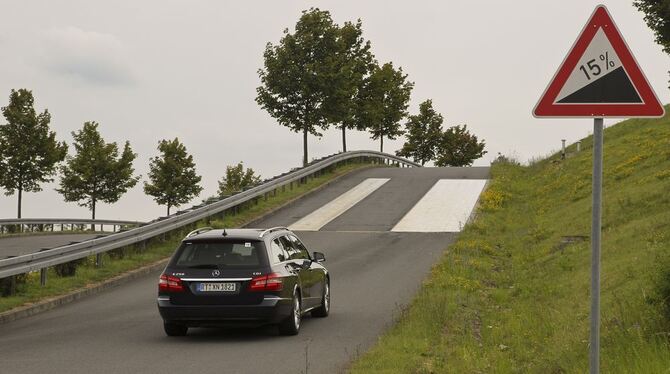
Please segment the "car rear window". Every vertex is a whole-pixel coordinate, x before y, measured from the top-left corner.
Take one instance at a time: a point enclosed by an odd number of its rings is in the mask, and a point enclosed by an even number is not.
[[[262,258],[260,254],[263,248],[261,242],[255,241],[218,241],[216,242],[187,242],[182,244],[173,261],[172,266],[191,268],[207,268],[236,267],[251,267],[261,265]]]

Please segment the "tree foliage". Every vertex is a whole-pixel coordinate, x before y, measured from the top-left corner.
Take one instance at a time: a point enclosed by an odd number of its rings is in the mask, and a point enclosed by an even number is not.
[[[461,126],[452,126],[443,133],[438,147],[435,164],[437,166],[470,166],[474,161],[488,152],[484,150],[485,145],[484,141],[479,142],[477,137],[467,130],[467,125]]]
[[[635,0],[634,5],[645,14],[645,21],[655,34],[657,43],[661,45],[666,53],[670,54],[670,0]]]
[[[443,116],[434,110],[432,104],[432,100],[429,99],[420,104],[419,114],[409,116],[406,125],[406,134],[407,140],[400,151],[395,152],[398,156],[412,158],[415,162],[419,162],[423,166],[425,163],[434,159],[442,138],[442,130]]]
[[[359,19],[356,23],[346,22],[342,27],[338,28],[335,53],[332,57],[332,63],[329,67],[328,72],[330,85],[332,92],[327,96],[324,104],[326,109],[329,122],[334,124],[342,130],[342,137],[343,151],[346,151],[346,129],[365,130],[365,125],[360,121],[361,115],[360,94],[365,81],[375,65],[374,58],[370,50],[370,42],[363,38],[362,23]]]
[[[135,186],[139,180],[139,176],[134,176],[133,162],[137,156],[132,150],[127,140],[120,155],[117,143],[106,143],[98,130],[98,123],[92,121],[83,123],[83,129],[72,133],[76,155],[67,157],[66,163],[60,167],[61,175],[60,187],[55,190],[63,195],[66,202],[77,202],[79,206],[88,208],[92,213],[92,218],[96,219],[96,206],[97,202],[110,203],[115,203],[131,188]]]
[[[257,89],[256,102],[282,125],[295,132],[303,134],[303,165],[308,163],[307,134],[321,136],[320,130],[328,128],[328,115],[324,103],[334,89],[328,78],[337,46],[338,28],[333,22],[329,12],[313,8],[303,12],[295,27],[295,32],[291,34],[287,28],[278,45],[267,43],[264,55],[264,68],[257,70],[262,83]]]
[[[404,133],[401,127],[400,121],[407,116],[407,108],[413,86],[412,82],[407,81],[407,75],[403,73],[402,68],[395,69],[392,63],[387,63],[380,67],[376,64],[361,90],[361,116],[360,121],[365,124],[371,134],[373,140],[380,139],[380,151],[383,152],[383,143],[384,137],[393,140]]]
[[[656,42],[662,46],[664,52],[670,54],[670,0],[635,0],[634,5],[645,14],[645,21],[655,34]]]
[[[49,127],[51,116],[47,109],[38,115],[34,108],[34,99],[31,91],[25,89],[11,90],[8,106],[2,108],[2,113],[7,121],[5,125],[0,126],[0,185],[6,190],[5,195],[11,195],[18,192],[18,218],[21,218],[21,212],[22,192],[37,192],[42,190],[41,184],[52,181],[57,168],[57,164],[64,159],[67,152],[67,147],[64,143],[55,141],[55,133]]]
[[[196,174],[195,165],[193,161],[193,157],[187,153],[186,147],[176,137],[173,141],[165,140],[159,141],[158,150],[162,154],[151,159],[150,164],[149,178],[151,183],[144,182],[144,189],[145,193],[153,197],[158,204],[167,206],[167,215],[169,215],[171,207],[181,205],[191,200],[201,192],[202,188],[199,184],[202,177]]]
[[[256,175],[254,170],[251,168],[244,169],[243,163],[239,162],[237,165],[231,166],[227,166],[225,175],[222,178],[218,183],[219,187],[218,192],[219,196],[228,196],[235,192],[241,191],[247,188],[257,185],[260,181],[260,176]]]

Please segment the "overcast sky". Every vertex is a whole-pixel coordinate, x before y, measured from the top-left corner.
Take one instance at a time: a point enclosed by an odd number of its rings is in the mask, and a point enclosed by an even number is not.
[[[278,124],[254,102],[265,43],[279,41],[284,27],[292,28],[303,10],[314,6],[329,10],[337,23],[360,19],[379,63],[390,61],[403,68],[415,85],[409,112],[416,113],[420,102],[430,98],[445,118],[445,127],[464,123],[486,143],[487,155],[476,164],[487,165],[498,152],[515,155],[523,160],[547,154],[560,147],[560,138],[572,142],[591,133],[592,120],[539,120],[532,117],[531,110],[597,3],[589,0],[459,1],[205,1],[23,1],[4,1],[0,18],[0,106],[7,105],[10,89],[27,88],[34,92],[38,112],[48,107],[58,139],[72,143],[71,131],[80,129],[84,121],[97,121],[106,140],[122,143],[128,139],[138,156],[134,166],[145,181],[150,157],[155,156],[158,140],[178,137],[194,156],[204,189],[199,199],[213,195],[226,166],[241,161],[265,177],[281,173],[301,164],[301,137]],[[668,83],[669,58],[661,50],[631,0],[604,0],[662,103],[670,102]],[[90,217],[89,210],[63,201],[50,184],[42,192],[24,194],[23,217]],[[165,211],[143,193],[141,182],[115,205],[99,205],[98,218],[151,220]],[[310,158],[338,152],[342,146],[338,131],[330,130],[320,139],[309,137]],[[349,149],[379,149],[366,133],[349,133]],[[0,197],[0,218],[16,217],[16,195]],[[385,150],[396,151],[403,141],[385,142]]]

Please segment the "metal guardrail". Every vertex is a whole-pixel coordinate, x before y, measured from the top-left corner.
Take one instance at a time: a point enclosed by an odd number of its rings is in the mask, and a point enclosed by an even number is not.
[[[164,219],[151,222],[144,226],[121,232],[104,237],[40,252],[0,260],[0,278],[6,277],[38,270],[141,242],[217,214],[246,202],[262,196],[284,185],[301,180],[335,164],[352,159],[363,158],[398,164],[399,166],[420,167],[417,163],[394,155],[373,151],[349,151],[326,157],[307,166],[276,177],[257,186],[221,200],[187,211],[179,213]]]
[[[136,226],[143,225],[145,222],[136,221],[89,219],[52,218],[23,218],[19,219],[0,219],[0,228],[4,226],[13,226],[24,225],[28,226],[39,225],[88,225],[93,224],[97,225],[120,226]]]
[[[81,219],[59,218],[23,218],[21,219],[0,219],[0,225],[16,225],[23,224],[27,225],[50,224],[54,224],[58,225],[63,224],[88,224],[121,225],[140,225],[144,223],[139,221],[110,220],[98,219]]]

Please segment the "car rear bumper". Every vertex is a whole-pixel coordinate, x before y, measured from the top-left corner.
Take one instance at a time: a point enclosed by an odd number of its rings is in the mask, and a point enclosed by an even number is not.
[[[164,321],[179,322],[192,326],[246,325],[257,325],[278,323],[291,315],[292,311],[292,301],[290,298],[270,297],[265,297],[263,301],[259,304],[253,305],[176,305],[171,303],[168,297],[159,297],[157,301],[159,312]]]

